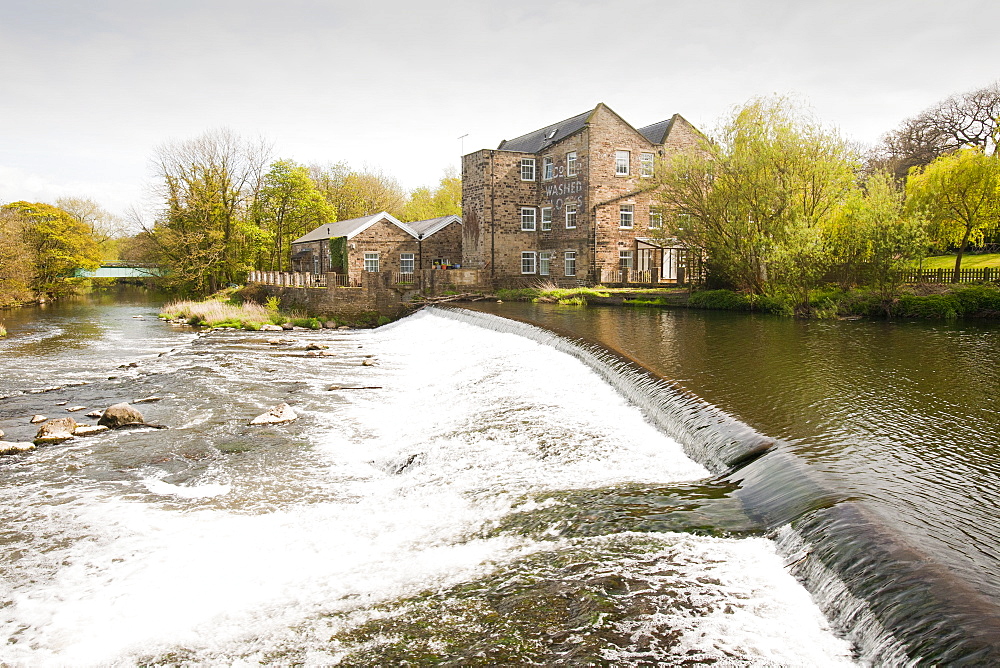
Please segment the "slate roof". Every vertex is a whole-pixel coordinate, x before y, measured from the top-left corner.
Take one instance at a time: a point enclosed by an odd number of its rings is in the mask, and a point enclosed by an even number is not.
[[[386,211],[378,214],[321,225],[307,234],[292,241],[292,244],[317,241],[340,237],[351,238],[383,219],[395,225],[415,238],[421,239],[431,235],[455,221],[461,223],[461,219],[454,215],[425,220],[407,224],[400,221]]]
[[[664,143],[668,135],[676,117],[676,115],[668,119],[636,130],[653,144],[659,145]]]
[[[408,223],[406,224],[422,239],[431,235],[442,229],[453,222],[461,223],[460,217],[456,215],[450,215],[441,217]]]
[[[573,134],[586,126],[592,114],[604,104],[600,103],[595,108],[578,115],[510,140],[505,140],[500,143],[498,150],[529,153],[539,153],[549,146]],[[653,144],[664,144],[677,115],[668,119],[636,130]]]
[[[548,146],[565,138],[585,127],[589,118],[594,110],[589,110],[581,114],[510,140],[505,140],[499,145],[498,150],[531,153],[538,153]]]

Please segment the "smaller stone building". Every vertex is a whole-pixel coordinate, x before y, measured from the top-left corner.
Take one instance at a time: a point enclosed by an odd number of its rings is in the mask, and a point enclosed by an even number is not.
[[[291,263],[293,272],[308,272],[317,274],[330,272],[349,275],[353,281],[359,280],[362,273],[390,271],[406,274],[425,269],[455,267],[462,259],[462,221],[458,216],[452,215],[404,224],[386,211],[374,215],[326,224],[293,241],[291,245]]]

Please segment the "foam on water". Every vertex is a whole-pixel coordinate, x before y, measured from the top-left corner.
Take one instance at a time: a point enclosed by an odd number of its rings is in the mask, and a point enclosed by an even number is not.
[[[472,582],[551,553],[584,549],[608,570],[646,583],[648,593],[665,588],[688,592],[690,606],[668,605],[616,623],[627,642],[605,656],[621,664],[649,659],[640,639],[652,629],[674,629],[688,655],[790,665],[821,665],[849,661],[850,647],[833,635],[807,593],[788,574],[766,538],[723,539],[677,534],[623,534],[594,538],[540,540],[493,531],[503,518],[551,506],[550,492],[644,482],[662,484],[702,479],[708,471],[685,456],[680,445],[650,425],[639,411],[579,360],[524,337],[490,331],[425,311],[390,326],[338,341],[330,350],[344,356],[363,345],[376,364],[350,371],[378,390],[335,394],[322,389],[328,368],[259,355],[254,363],[298,365],[308,393],[299,407],[303,444],[316,456],[273,463],[269,476],[250,483],[234,474],[249,461],[264,466],[267,444],[220,462],[200,478],[176,485],[142,469],[133,485],[77,480],[56,487],[39,482],[28,502],[31,512],[15,517],[6,548],[19,550],[0,586],[0,662],[16,665],[86,665],[148,662],[269,663],[283,650],[310,664],[328,663],[348,655],[330,636],[409,604],[395,601]],[[268,505],[279,484],[326,485],[335,492],[317,501]],[[0,503],[14,506],[31,487],[0,486]],[[253,512],[237,512],[219,503],[232,498],[246,499]],[[184,351],[171,358],[170,369],[179,368]],[[239,400],[265,404],[264,395]]]

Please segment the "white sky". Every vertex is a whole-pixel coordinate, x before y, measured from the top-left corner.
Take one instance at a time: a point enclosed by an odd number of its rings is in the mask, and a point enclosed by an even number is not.
[[[247,137],[262,136],[274,144],[274,155],[304,163],[345,161],[357,169],[371,165],[397,177],[406,189],[435,184],[460,153],[485,148],[605,103],[638,128],[680,113],[697,126],[710,130],[732,107],[760,94],[795,94],[810,104],[818,117],[857,141],[872,143],[898,123],[948,95],[982,87],[1000,78],[1000,2],[993,0],[431,0],[420,2],[315,0],[0,0],[0,201],[51,201],[62,195],[91,197],[115,213],[133,205],[149,207],[150,158],[157,145],[225,126]]]

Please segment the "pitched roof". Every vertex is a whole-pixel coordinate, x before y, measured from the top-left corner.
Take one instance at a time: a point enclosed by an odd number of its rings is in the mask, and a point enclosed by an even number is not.
[[[456,215],[450,215],[441,217],[413,222],[406,224],[417,234],[418,238],[423,239],[430,236],[454,222],[462,223],[461,218]]]
[[[381,220],[385,220],[395,225],[415,238],[422,239],[431,235],[453,222],[462,223],[461,219],[455,215],[447,216],[409,223],[403,223],[387,212],[380,212],[378,214],[321,225],[307,234],[292,241],[292,244],[317,241],[340,237],[352,238]]]
[[[568,137],[586,126],[588,119],[595,110],[589,110],[570,118],[510,140],[503,140],[497,149],[518,152],[537,153],[552,144]]]
[[[677,115],[671,116],[671,118],[642,128],[638,128],[638,132],[653,144],[663,144],[668,136]]]
[[[511,140],[505,140],[500,143],[498,150],[529,153],[539,153],[550,145],[562,140],[578,131],[587,125],[591,117],[599,108],[603,107],[620,119],[620,117],[603,103],[599,103],[595,108],[586,112],[521,136]],[[639,133],[652,143],[660,145],[664,143],[678,115],[676,114],[669,119],[638,129]],[[632,126],[622,119],[625,124]]]
[[[411,229],[387,212],[381,212],[373,215],[325,224],[320,226],[303,236],[292,241],[292,243],[308,242],[341,237],[351,238],[383,219],[394,224],[413,236],[417,236]]]

